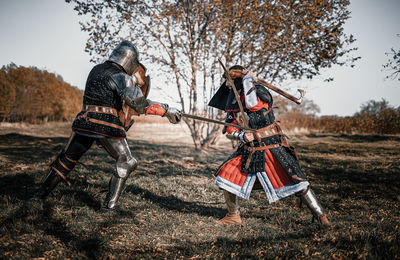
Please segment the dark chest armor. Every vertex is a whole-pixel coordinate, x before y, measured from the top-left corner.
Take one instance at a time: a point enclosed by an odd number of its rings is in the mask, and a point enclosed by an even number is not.
[[[120,69],[108,62],[105,62],[94,67],[91,71],[88,77],[84,94],[84,98],[83,103],[86,105],[94,105],[111,107],[121,111],[122,105],[121,100],[114,86],[115,83],[112,81],[111,76],[118,73],[123,73]]]
[[[91,111],[87,112],[85,107],[89,105],[109,108],[114,109],[118,112],[122,109],[122,101],[119,95],[118,90],[117,83],[113,81],[112,76],[118,73],[124,73],[122,70],[108,62],[105,62],[94,67],[89,74],[86,84],[83,101],[84,106],[82,111],[77,115],[73,123],[72,128],[80,134],[97,138],[109,137],[114,138],[126,138],[126,132],[120,120],[118,115],[107,113],[100,113]]]
[[[273,110],[268,111],[267,109],[263,108],[259,110],[254,112],[247,111],[247,113],[249,117],[249,127],[254,129],[258,129],[263,128],[272,124],[275,120],[275,118]]]

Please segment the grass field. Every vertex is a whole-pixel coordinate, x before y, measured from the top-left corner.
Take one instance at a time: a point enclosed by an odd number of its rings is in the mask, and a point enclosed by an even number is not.
[[[81,161],[86,167],[78,165],[68,177],[72,184],[72,188],[62,183],[55,189],[54,194],[43,203],[29,201],[48,171],[48,166],[54,156],[66,144],[70,131],[70,123],[55,123],[42,125],[0,124],[0,255],[2,259],[49,258],[95,259],[186,258],[228,258],[239,259],[286,258],[341,259],[345,258],[378,259],[400,259],[400,136],[322,135],[310,134],[292,135],[290,140],[300,154],[300,162],[321,202],[327,210],[333,226],[323,229],[316,223],[311,223],[311,215],[307,208],[298,208],[298,197],[292,196],[270,206],[262,192],[253,192],[249,201],[241,200],[244,223],[239,226],[218,225],[213,221],[226,215],[222,192],[213,183],[213,172],[233,150],[229,142],[223,137],[217,146],[201,152],[194,150],[189,133],[184,125],[154,124],[143,123],[134,125],[129,134],[129,144],[133,154],[139,160],[139,166],[127,182],[126,190],[120,200],[121,209],[111,214],[98,213],[98,209],[105,197],[109,179],[115,164],[102,148],[94,146],[83,157]]]

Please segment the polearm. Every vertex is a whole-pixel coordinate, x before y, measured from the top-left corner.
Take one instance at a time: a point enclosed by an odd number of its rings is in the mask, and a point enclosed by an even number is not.
[[[305,92],[304,90],[300,89],[297,90],[300,92],[300,98],[297,98],[286,92],[270,84],[263,80],[258,78],[255,82],[260,84],[274,91],[279,94],[296,103],[300,105],[304,96]]]
[[[226,126],[229,126],[245,130],[256,131],[255,129],[252,129],[248,127],[244,126],[242,126],[225,122],[217,120],[204,117],[202,117],[190,114],[182,113],[182,116],[185,117],[193,119],[198,120],[209,122]]]
[[[226,68],[220,59],[218,59],[218,60],[224,71],[227,79],[229,82],[233,91],[240,110],[240,113],[243,121],[242,122],[244,127],[249,127],[248,122],[244,112],[243,106],[239,95],[234,83],[234,82],[231,77],[228,70]],[[241,123],[239,119],[239,123]]]
[[[301,97],[297,98],[281,89],[257,77],[254,83],[262,85],[269,89],[274,91],[275,92],[300,105],[305,94],[305,91],[301,89],[298,89],[300,96]],[[241,76],[242,77],[243,77],[249,72],[246,70],[232,70],[231,72],[236,74],[240,74]]]

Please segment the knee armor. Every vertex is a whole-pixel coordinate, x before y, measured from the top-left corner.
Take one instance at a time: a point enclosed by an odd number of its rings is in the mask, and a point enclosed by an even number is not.
[[[124,188],[125,183],[131,172],[135,170],[137,166],[137,160],[132,156],[128,145],[126,139],[121,140],[115,139],[101,139],[100,142],[106,150],[116,161],[116,169],[113,175],[110,180],[109,185],[109,189],[104,202],[103,206],[104,208],[113,209],[115,206]]]
[[[122,156],[117,159],[116,168],[116,173],[117,177],[126,179],[130,174],[132,172],[136,169],[137,165],[137,160],[133,157],[132,156],[127,158],[123,156]]]

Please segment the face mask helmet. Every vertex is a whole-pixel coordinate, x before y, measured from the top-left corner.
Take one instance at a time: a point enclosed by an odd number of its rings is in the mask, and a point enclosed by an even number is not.
[[[128,75],[133,75],[133,74],[138,68],[140,64],[139,61],[139,52],[135,45],[129,41],[123,41],[113,50],[109,58],[109,60],[122,66],[125,71]]]

